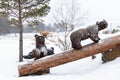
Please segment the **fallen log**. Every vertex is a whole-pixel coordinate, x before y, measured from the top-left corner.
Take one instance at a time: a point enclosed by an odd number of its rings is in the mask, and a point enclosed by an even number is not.
[[[22,65],[18,67],[19,75],[19,76],[23,76],[37,72],[45,69],[53,67],[64,64],[70,62],[80,59],[90,56],[100,53],[115,47],[119,45],[120,45],[120,35],[116,36],[102,40],[99,41],[99,43],[95,43],[89,44],[85,46],[82,47],[84,48],[77,50],[71,50],[67,51],[57,54],[51,56],[46,58],[39,59],[35,61],[25,64]]]

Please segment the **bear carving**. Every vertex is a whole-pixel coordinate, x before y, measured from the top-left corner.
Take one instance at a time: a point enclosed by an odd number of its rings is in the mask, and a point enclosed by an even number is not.
[[[31,51],[28,55],[26,55],[22,56],[26,59],[30,59],[34,58],[34,60],[44,57],[50,55],[54,54],[54,48],[52,47],[49,49],[48,50],[45,44],[45,37],[47,36],[44,35],[40,36],[36,34],[35,36],[36,48]]]
[[[45,57],[47,54],[47,48],[45,44],[45,37],[47,36],[42,35],[44,36],[38,36],[36,33],[35,37],[36,43],[36,48],[40,50],[40,54],[41,52]]]
[[[114,60],[119,57],[120,57],[120,45],[118,46],[116,46],[116,47],[103,52],[102,53],[102,59],[103,63],[104,63]]]
[[[104,20],[99,22],[97,20],[96,24],[86,27],[88,28],[83,29],[79,29],[75,31],[72,33],[71,32],[70,38],[72,46],[72,48],[77,49],[81,49],[82,48],[81,43],[81,41],[89,38],[96,43],[100,40],[99,35],[98,37],[98,32],[101,30],[105,29],[108,25],[108,23]]]
[[[54,54],[54,49],[52,46],[51,49],[47,49],[46,45],[45,44],[45,37],[47,36],[44,35],[40,36],[36,34],[35,36],[36,48],[31,51],[28,55],[26,55],[22,56],[26,59],[30,59],[34,58],[34,60],[36,60],[46,56]],[[32,74],[35,74],[40,75],[45,74],[50,72],[50,69],[49,68],[41,71],[39,71],[35,73]]]

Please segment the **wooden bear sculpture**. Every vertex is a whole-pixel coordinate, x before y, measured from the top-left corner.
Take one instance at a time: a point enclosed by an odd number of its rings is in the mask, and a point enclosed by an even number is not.
[[[102,53],[102,59],[103,63],[104,63],[114,60],[118,57],[120,57],[120,46],[118,46],[112,49],[110,49]]]
[[[99,35],[98,37],[98,32],[101,30],[105,29],[108,25],[108,23],[104,20],[99,22],[97,20],[96,24],[86,27],[88,28],[83,29],[79,29],[75,31],[72,33],[71,32],[70,38],[72,46],[72,48],[77,49],[81,49],[82,48],[81,43],[81,41],[89,38],[96,43],[100,40]],[[92,58],[93,59],[96,57],[93,55]]]
[[[34,60],[36,60],[46,56],[54,54],[54,49],[52,46],[51,49],[47,49],[46,45],[45,44],[45,37],[47,36],[44,35],[40,36],[36,34],[35,37],[36,44],[36,48],[31,51],[28,55],[22,56],[26,59],[30,59],[34,58]],[[40,75],[45,74],[50,72],[50,69],[46,69],[35,73],[34,74]]]
[[[95,23],[97,24],[89,26],[85,29],[79,29],[75,31],[72,33],[71,32],[70,38],[72,46],[72,48],[77,49],[81,49],[82,48],[81,43],[81,41],[89,38],[95,42],[95,43],[99,41],[101,39],[98,37],[98,33],[101,29],[102,30],[107,27],[108,24],[107,23],[104,19],[103,21],[97,22]]]

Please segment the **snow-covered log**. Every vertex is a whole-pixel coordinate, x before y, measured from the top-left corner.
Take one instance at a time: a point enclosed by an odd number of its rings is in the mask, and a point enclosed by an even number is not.
[[[19,66],[18,70],[19,72],[19,76],[24,76],[30,74],[35,73],[42,70],[53,67],[64,64],[70,62],[80,59],[90,56],[103,52],[107,50],[115,47],[119,45],[120,45],[120,35],[119,35],[112,37],[102,40],[99,41],[99,43],[95,43],[89,44],[85,46],[82,47],[84,48],[77,50],[71,50],[67,51],[57,54],[50,56],[46,58],[39,59],[35,61],[25,64]]]

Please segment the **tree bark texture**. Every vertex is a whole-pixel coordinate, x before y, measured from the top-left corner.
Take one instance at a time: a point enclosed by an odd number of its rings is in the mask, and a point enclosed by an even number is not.
[[[19,36],[20,34],[19,41],[19,62],[22,62],[23,60],[23,28],[22,23],[21,10],[21,0],[18,0],[19,8]]]
[[[24,76],[29,74],[34,73],[38,71],[53,67],[64,64],[70,62],[84,58],[90,56],[100,53],[115,47],[119,45],[120,45],[120,35],[118,35],[116,36],[102,40],[101,40],[97,43],[88,44],[88,45],[82,47],[84,48],[77,50],[72,49],[74,50],[71,50],[67,51],[57,54],[44,58],[39,59],[35,61],[25,64],[24,64],[20,66],[19,66],[18,70],[19,72],[19,76]]]

